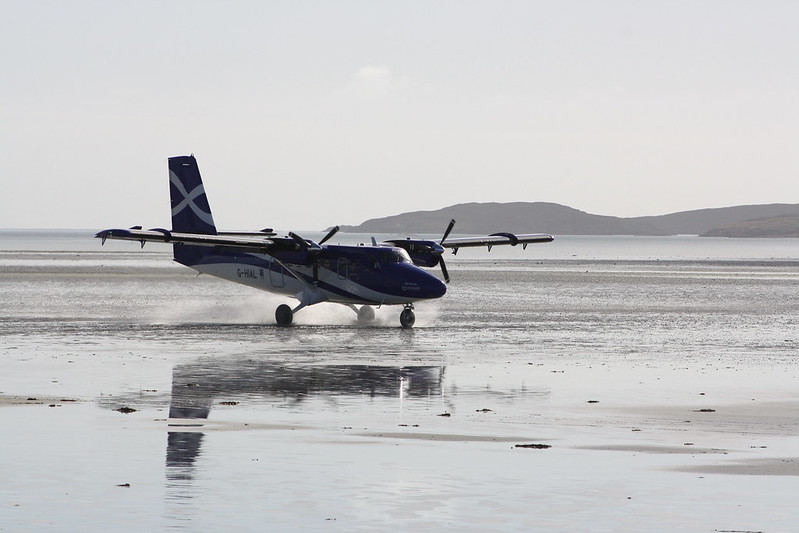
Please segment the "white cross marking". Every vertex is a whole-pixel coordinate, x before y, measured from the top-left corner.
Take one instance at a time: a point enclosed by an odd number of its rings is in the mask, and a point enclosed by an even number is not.
[[[170,181],[183,196],[183,200],[172,209],[172,216],[174,216],[182,211],[187,206],[204,222],[214,227],[212,215],[204,211],[195,204],[194,199],[201,195],[205,192],[202,184],[199,185],[189,193],[185,188],[175,173],[170,170]]]

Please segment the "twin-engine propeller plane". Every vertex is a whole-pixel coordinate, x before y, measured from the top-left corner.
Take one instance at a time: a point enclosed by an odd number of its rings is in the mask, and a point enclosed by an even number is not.
[[[103,244],[108,239],[139,241],[141,246],[150,241],[172,244],[174,260],[197,271],[260,289],[290,296],[300,301],[293,309],[284,303],[276,308],[276,323],[282,326],[290,325],[294,315],[304,307],[323,302],[333,302],[346,305],[356,312],[359,321],[367,322],[375,318],[374,306],[403,305],[399,323],[406,329],[415,323],[414,302],[438,298],[445,294],[446,286],[440,279],[419,267],[440,267],[445,281],[450,282],[443,255],[447,247],[455,253],[462,247],[512,245],[550,242],[554,237],[544,234],[515,235],[510,233],[497,233],[483,237],[448,238],[455,224],[452,219],[440,240],[392,239],[378,244],[373,237],[371,245],[348,246],[325,244],[339,229],[335,226],[317,243],[293,233],[281,238],[269,229],[253,233],[217,232],[194,155],[169,158],[172,230],[157,228],[145,230],[138,226],[127,229],[108,229],[97,233]]]

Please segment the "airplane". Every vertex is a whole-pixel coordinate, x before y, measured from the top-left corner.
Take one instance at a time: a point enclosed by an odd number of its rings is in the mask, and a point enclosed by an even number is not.
[[[172,157],[168,161],[171,203],[172,230],[157,228],[143,230],[140,225],[125,229],[108,229],[95,233],[103,245],[107,239],[138,241],[142,248],[147,241],[173,244],[173,260],[202,273],[259,289],[293,297],[299,302],[294,308],[284,303],[278,306],[274,315],[278,326],[289,326],[297,312],[306,307],[323,302],[340,303],[352,309],[360,322],[367,323],[375,318],[374,306],[401,305],[400,323],[403,328],[410,328],[415,324],[414,303],[442,297],[446,292],[446,285],[439,278],[422,269],[440,266],[446,284],[451,280],[442,254],[449,248],[456,254],[459,248],[486,246],[488,250],[497,245],[523,245],[551,242],[553,237],[547,234],[516,235],[504,232],[478,237],[448,238],[456,222],[451,220],[440,240],[399,238],[377,243],[373,236],[371,245],[338,245],[326,244],[340,228],[335,225],[318,243],[291,232],[281,238],[269,228],[256,232],[217,232],[196,159],[193,155]]]

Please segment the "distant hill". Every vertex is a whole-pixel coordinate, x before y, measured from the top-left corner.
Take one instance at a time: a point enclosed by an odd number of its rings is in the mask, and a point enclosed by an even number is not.
[[[790,215],[770,218],[757,219],[731,224],[713,229],[703,234],[703,236],[734,237],[744,238],[751,237],[784,237],[799,238],[799,217]]]
[[[799,216],[799,204],[764,204],[762,205],[748,205],[687,211],[664,215],[629,219],[656,224],[670,234],[694,234],[703,235],[717,228],[728,226],[754,220],[787,216]]]
[[[592,214],[559,204],[542,202],[515,202],[511,203],[473,203],[459,204],[433,211],[417,211],[368,220],[357,226],[341,226],[342,231],[369,233],[417,234],[428,233],[443,233],[450,219],[457,219],[456,232],[466,234],[482,234],[503,231],[518,233],[544,232],[559,235],[647,235],[651,236],[685,234],[705,235],[714,230],[750,221],[788,217],[799,217],[799,204],[781,204],[751,205],[688,211],[658,216],[637,217],[625,218]],[[762,224],[763,234],[757,236],[769,236],[767,226]],[[784,231],[775,227],[773,231]]]

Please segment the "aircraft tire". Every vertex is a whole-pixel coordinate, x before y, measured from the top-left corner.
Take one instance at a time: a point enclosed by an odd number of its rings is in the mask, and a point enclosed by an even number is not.
[[[375,311],[370,305],[364,305],[359,308],[358,314],[358,322],[365,323],[372,322],[375,318]]]
[[[278,326],[287,326],[292,323],[293,315],[291,307],[285,304],[281,304],[281,305],[277,307],[275,314],[276,321]]]
[[[415,320],[415,315],[412,309],[404,309],[400,316],[400,322],[403,328],[410,328],[414,326]]]

